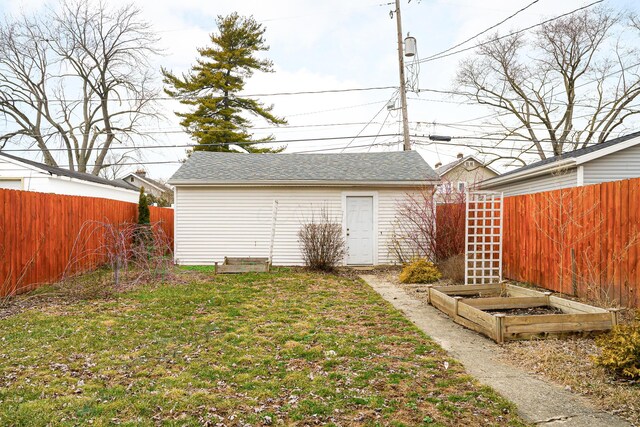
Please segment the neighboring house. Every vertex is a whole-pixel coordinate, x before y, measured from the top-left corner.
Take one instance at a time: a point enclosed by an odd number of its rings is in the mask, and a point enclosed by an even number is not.
[[[640,176],[640,131],[603,142],[530,164],[477,184],[479,189],[484,190],[501,191],[506,196],[535,193],[540,192],[632,178]]]
[[[297,235],[301,225],[314,217],[318,220],[321,210],[326,209],[330,217],[341,223],[349,251],[344,264],[355,265],[393,264],[395,260],[388,250],[398,203],[408,193],[439,184],[439,177],[416,151],[375,153],[317,154],[250,154],[195,151],[168,182],[175,187],[175,259],[178,264],[211,264],[222,261],[224,257],[269,257],[272,238],[272,226],[275,220],[272,264],[277,265],[302,265],[303,259]]]
[[[145,193],[153,195],[156,199],[164,198],[168,203],[173,203],[173,189],[166,185],[156,180],[150,178],[146,176],[146,171],[142,170],[134,172],[121,179],[125,182],[133,186],[139,190],[142,187],[144,187]]]
[[[447,192],[453,190],[463,192],[470,186],[482,181],[498,176],[500,174],[473,156],[464,156],[461,152],[457,157],[456,161],[443,165],[440,162],[435,165],[436,171],[443,180],[443,186],[452,186],[452,188],[448,188]]]
[[[0,152],[0,188],[49,193],[95,197],[111,199],[137,203],[139,195],[134,188],[122,182],[112,181],[90,174],[72,171],[21,158]]]

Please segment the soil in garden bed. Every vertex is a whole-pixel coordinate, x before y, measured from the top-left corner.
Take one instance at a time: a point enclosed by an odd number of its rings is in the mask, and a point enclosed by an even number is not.
[[[558,308],[550,306],[542,306],[540,307],[522,308],[504,309],[500,309],[486,310],[486,312],[490,314],[503,313],[509,316],[517,316],[536,315],[559,314],[567,314]]]

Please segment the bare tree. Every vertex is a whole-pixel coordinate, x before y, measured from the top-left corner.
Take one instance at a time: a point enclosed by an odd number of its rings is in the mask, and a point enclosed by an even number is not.
[[[585,10],[545,23],[531,37],[522,32],[503,37],[496,34],[480,45],[474,57],[464,60],[460,65],[455,81],[464,96],[480,104],[489,106],[498,112],[495,125],[499,130],[487,133],[504,139],[513,138],[529,140],[508,157],[517,161],[523,153],[532,151],[542,159],[606,140],[614,132],[624,130],[624,123],[632,116],[640,113],[640,109],[632,103],[640,94],[640,53],[638,47],[639,21],[635,18],[603,8]]]
[[[139,161],[136,155],[136,149],[132,148],[131,150],[113,150],[106,156],[99,174],[102,177],[106,179],[113,180],[123,176],[124,172],[131,167],[130,164]]]
[[[432,188],[426,187],[417,192],[407,193],[397,206],[397,212],[388,249],[393,256],[401,263],[407,263],[416,258],[425,258],[435,263],[439,263],[454,256],[464,253],[465,207],[465,193],[460,191],[450,182],[445,181],[440,185],[435,194]]]
[[[146,118],[157,115],[154,100],[158,92],[152,83],[152,75],[149,59],[159,52],[155,46],[158,40],[148,23],[142,19],[140,10],[132,5],[114,8],[87,0],[67,0],[56,10],[48,10],[41,15],[23,16],[0,25],[0,113],[5,120],[5,130],[0,133],[0,149],[10,140],[39,148],[46,164],[58,166],[54,149],[62,148],[66,165],[70,169],[97,175],[105,165],[105,160],[113,144],[135,146],[135,135],[141,135],[139,128]]]

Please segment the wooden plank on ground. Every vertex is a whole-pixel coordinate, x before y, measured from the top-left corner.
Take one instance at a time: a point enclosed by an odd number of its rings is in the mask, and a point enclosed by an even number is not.
[[[493,329],[487,329],[482,325],[469,320],[459,316],[452,318],[455,322],[467,328],[480,333],[492,339],[496,340],[495,334]]]
[[[569,300],[564,298],[560,298],[555,296],[550,296],[549,299],[550,305],[567,311],[572,311],[580,313],[608,313],[608,310],[575,301]]]
[[[528,325],[539,325],[561,323],[565,322],[569,323],[608,322],[610,327],[612,317],[610,313],[575,313],[573,314],[556,314],[536,315],[514,316],[506,316],[505,321],[505,327]]]
[[[511,296],[540,296],[538,297],[545,296],[543,292],[510,284],[507,284],[506,288],[507,292]]]
[[[235,265],[221,264],[217,265],[216,273],[234,273],[257,272],[268,272],[268,264],[264,263],[265,264],[257,264]]]
[[[430,294],[430,303],[441,311],[448,315],[452,317],[455,316],[455,301],[452,297],[448,296],[437,290],[432,288]]]
[[[457,295],[461,296],[468,295],[474,295],[480,293],[501,293],[502,289],[502,285],[498,284],[483,284],[481,285],[462,285],[440,286],[434,287],[432,288],[447,295]]]
[[[524,308],[539,307],[547,305],[547,297],[489,297],[487,298],[463,299],[461,302],[470,306],[483,310],[492,310],[507,309]]]
[[[493,331],[495,326],[495,317],[492,315],[467,304],[463,300],[458,302],[458,315],[474,323],[479,325],[483,328],[488,332]]]
[[[256,264],[263,264],[269,261],[267,257],[225,257],[225,264],[230,265],[235,265]]]
[[[544,333],[571,332],[594,331],[603,331],[611,329],[611,323],[606,321],[590,321],[573,322],[563,321],[554,323],[550,322],[526,324],[521,325],[505,326],[504,336],[513,334],[528,333],[533,333],[537,334]]]

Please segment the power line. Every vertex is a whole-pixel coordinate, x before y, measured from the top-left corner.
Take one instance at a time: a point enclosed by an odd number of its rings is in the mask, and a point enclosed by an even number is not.
[[[460,147],[476,148],[486,150],[516,150],[522,152],[526,152],[531,150],[535,153],[540,152],[536,147],[534,150],[534,141],[520,139],[498,138],[494,138],[482,137],[482,138],[471,136],[453,136],[451,142],[443,141],[415,142],[418,144],[434,145],[435,146],[440,145]],[[509,147],[497,145],[487,145],[464,143],[457,143],[452,140],[466,140],[464,139],[481,140],[485,140],[503,142],[526,142],[532,144],[530,148]],[[429,138],[429,135],[411,135],[415,138]],[[553,153],[553,151],[548,149],[544,149],[541,151],[548,153]],[[566,144],[576,144],[572,141],[567,141]],[[587,146],[597,145],[599,143],[593,143],[591,144],[587,144]],[[547,143],[551,141],[538,141],[541,143]],[[578,142],[578,146],[582,144]]]
[[[530,7],[539,2],[539,0],[535,0],[526,6],[516,11],[516,12],[499,22],[469,38],[449,48],[427,57],[422,60],[426,62],[428,60],[436,57],[451,51],[482,35],[495,28],[501,25],[507,21],[513,18]]]
[[[385,118],[383,122],[379,128],[377,133],[372,142],[367,152],[369,152],[373,146],[374,146],[377,139],[380,136],[381,132],[385,125],[391,113],[391,110],[389,109]]]
[[[317,90],[315,91],[293,91],[268,93],[246,94],[238,94],[237,97],[256,97],[279,96],[308,95],[335,93],[357,92],[370,91],[397,89],[397,86],[377,86],[375,87],[354,88],[336,89]],[[166,96],[167,97],[161,96],[153,97],[154,96],[146,98],[116,98],[108,100],[114,102],[129,101],[179,101],[182,99]],[[49,99],[48,102],[70,103],[71,102],[83,102],[85,99],[70,99],[65,98],[61,99]],[[2,98],[2,102],[29,102],[21,99]],[[102,102],[99,98],[94,101],[97,102]]]
[[[360,104],[351,105],[351,106],[340,107],[329,109],[319,110],[307,112],[292,114],[287,115],[287,118],[292,117],[308,115],[330,112],[342,110],[354,108],[371,105],[379,104],[383,102],[387,102],[387,100],[382,100]]]
[[[393,134],[371,135],[339,136],[296,139],[283,140],[263,141],[250,142],[244,141],[217,143],[172,144],[164,145],[128,146],[111,146],[108,150],[130,150],[141,149],[174,148],[212,147],[227,147],[230,145],[242,146],[249,145],[274,144],[285,144],[303,142],[312,142],[338,140],[350,139],[383,137],[398,136],[398,134],[392,133]],[[5,152],[41,152],[40,149],[27,148],[25,149],[1,149],[0,153]],[[49,148],[48,151],[68,151],[68,148]],[[100,150],[102,147],[98,147],[93,150]],[[78,150],[81,151],[88,151],[86,150]]]
[[[525,32],[537,27],[541,26],[577,12],[587,9],[595,5],[603,2],[605,0],[598,0],[589,4],[571,11],[530,26],[510,33],[503,36],[499,36],[490,40],[465,48],[455,51],[446,53],[438,56],[434,56],[420,60],[419,63],[429,62],[447,57],[471,50],[494,42],[515,35]]]
[[[402,142],[395,141],[393,142],[382,142],[374,144],[353,145],[348,148],[369,148],[373,146],[387,146],[396,145]],[[338,150],[344,149],[341,147],[333,147],[329,148],[324,148],[300,151],[289,152],[292,154],[313,153]],[[399,134],[394,136],[401,136]],[[281,153],[284,154],[289,154],[287,153]]]
[[[172,164],[179,164],[184,162],[181,160],[164,160],[162,161],[145,161],[131,162],[108,164],[103,164],[104,167],[117,166],[136,166],[149,165]],[[310,150],[289,152],[290,153],[280,153],[283,155],[294,154],[312,153],[330,151],[339,150],[343,147],[331,147],[327,148],[322,148]],[[382,146],[398,144],[397,140],[396,142],[384,142],[373,144],[376,146]],[[361,148],[370,147],[372,144],[364,144],[362,145],[356,145],[350,147],[352,148]],[[69,167],[68,163],[67,164],[58,165],[58,167]],[[87,167],[97,166],[95,164],[88,164]],[[398,134],[393,136],[399,136]]]
[[[356,136],[359,136],[375,119],[385,107],[387,105],[383,105],[375,114],[364,127],[360,130]],[[356,138],[353,138],[347,145],[346,147],[342,149],[344,152],[344,149],[348,148],[351,144]],[[390,100],[394,98],[396,93],[394,92],[395,93],[391,96]]]

